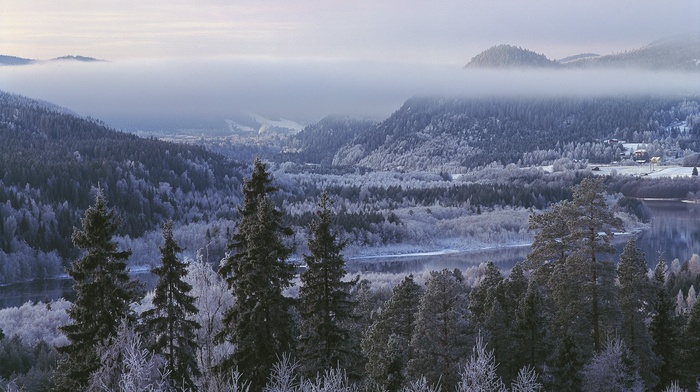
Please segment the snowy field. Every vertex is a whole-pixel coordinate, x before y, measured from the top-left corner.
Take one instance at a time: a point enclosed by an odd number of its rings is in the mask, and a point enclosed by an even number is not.
[[[646,176],[654,178],[667,177],[675,178],[676,177],[688,177],[692,175],[693,167],[669,166],[664,166],[644,164],[644,165],[621,166],[619,165],[589,165],[589,169],[594,173],[602,175],[610,175],[614,174],[621,175],[642,176]],[[595,170],[596,166],[599,170]]]

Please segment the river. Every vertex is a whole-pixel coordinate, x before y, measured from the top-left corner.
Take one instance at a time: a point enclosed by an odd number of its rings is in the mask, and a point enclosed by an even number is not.
[[[652,213],[651,227],[638,235],[637,244],[646,255],[649,266],[653,268],[661,251],[668,265],[677,257],[681,262],[687,261],[694,254],[700,254],[700,204],[691,204],[673,200],[645,200]],[[465,269],[483,262],[492,261],[501,269],[508,270],[516,263],[524,259],[529,251],[529,246],[520,246],[467,252],[441,253],[433,255],[366,258],[347,261],[348,272],[387,272],[405,274],[428,269],[433,270],[460,268]],[[0,308],[19,306],[28,301],[38,301],[51,300],[63,297],[70,300],[74,298],[72,287],[72,280],[63,278],[20,283],[0,287]],[[147,272],[134,275],[145,283],[147,289],[152,289],[156,281],[155,277]],[[618,253],[622,251],[625,242],[621,242],[617,245]]]

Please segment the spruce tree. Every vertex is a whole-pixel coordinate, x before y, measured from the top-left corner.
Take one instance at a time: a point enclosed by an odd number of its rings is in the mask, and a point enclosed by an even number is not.
[[[294,324],[290,311],[293,300],[283,295],[283,290],[291,285],[294,269],[292,264],[286,262],[292,250],[284,243],[284,238],[292,235],[291,229],[283,225],[281,212],[275,208],[268,195],[277,189],[271,185],[272,179],[261,160],[256,159],[251,179],[245,181],[243,189],[243,205],[238,209],[240,221],[227,248],[231,252],[224,261],[219,272],[226,281],[236,300],[235,304],[224,313],[222,330],[217,333],[217,341],[227,340],[236,346],[234,353],[223,361],[218,370],[227,375],[238,368],[245,379],[251,380],[253,391],[261,390],[272,367],[283,353],[291,353],[294,349]]]
[[[681,385],[689,389],[695,387],[700,379],[700,302],[696,302],[690,311],[687,323],[683,332],[683,340],[682,344],[681,357],[683,365],[682,371],[684,380],[681,380]]]
[[[667,265],[660,255],[655,269],[653,285],[654,293],[653,306],[654,310],[649,327],[649,332],[653,341],[652,349],[660,363],[656,373],[659,380],[659,386],[664,387],[670,385],[674,380],[678,380],[681,373],[678,354],[680,347],[679,334],[680,336],[679,319],[675,314],[675,301],[668,291],[666,285]]]
[[[415,327],[411,342],[411,348],[413,356],[408,365],[410,376],[417,380],[423,374],[429,383],[434,384],[440,383],[444,391],[451,390],[455,387],[459,379],[460,367],[467,356],[473,340],[472,335],[472,329],[468,319],[467,298],[467,292],[460,272],[445,269],[439,272],[433,271],[426,284],[426,289],[421,299]]]
[[[631,238],[627,243],[622,254],[618,265],[619,293],[619,300],[622,317],[622,322],[620,330],[620,337],[640,366],[640,374],[644,380],[647,389],[651,389],[659,382],[653,371],[658,363],[651,347],[653,343],[649,334],[646,322],[650,315],[652,298],[652,286],[647,274],[647,266],[646,257],[636,245],[635,239]]]
[[[131,250],[119,251],[117,243],[111,240],[118,228],[120,220],[114,211],[108,208],[101,189],[98,189],[94,206],[87,209],[81,221],[82,229],[75,228],[72,237],[73,243],[79,248],[84,250],[84,254],[67,269],[68,274],[73,278],[76,301],[67,312],[73,322],[61,327],[70,343],[57,349],[67,356],[60,362],[55,375],[56,389],[60,391],[76,391],[85,387],[91,374],[101,366],[96,351],[98,344],[109,344],[115,337],[123,318],[130,322],[135,321],[135,315],[130,308],[131,304],[140,300],[143,295],[143,289],[140,283],[129,278],[126,261],[131,254]]]
[[[144,312],[147,332],[154,341],[151,348],[154,352],[163,356],[166,362],[164,367],[177,390],[192,390],[195,386],[192,377],[200,374],[196,358],[196,332],[200,325],[190,318],[199,311],[194,304],[195,298],[189,294],[192,289],[191,285],[183,280],[187,273],[187,265],[178,259],[178,255],[182,250],[173,238],[172,221],[164,223],[163,231],[164,245],[160,247],[161,257],[161,265],[151,271],[159,277],[155,290],[153,302],[154,308]]]
[[[409,275],[400,283],[393,288],[392,293],[383,310],[369,328],[362,341],[362,348],[367,358],[366,373],[371,382],[379,388],[391,392],[399,390],[406,380],[407,364],[413,357],[410,344],[416,322],[422,290],[420,286],[414,281],[413,276]]]
[[[350,331],[349,323],[353,317],[353,303],[350,299],[350,289],[357,281],[343,281],[346,274],[342,251],[347,241],[338,240],[337,235],[332,229],[334,215],[330,209],[330,202],[325,192],[321,196],[316,214],[318,220],[311,225],[311,238],[307,241],[310,254],[303,257],[308,268],[300,275],[301,285],[299,292],[299,314],[301,319],[300,332],[300,359],[302,371],[307,377],[314,377],[316,374],[335,367],[351,369],[358,348],[353,347]]]

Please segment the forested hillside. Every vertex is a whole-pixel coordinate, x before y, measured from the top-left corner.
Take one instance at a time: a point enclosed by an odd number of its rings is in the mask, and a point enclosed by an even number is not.
[[[550,60],[545,56],[523,48],[503,44],[492,47],[472,58],[465,68],[512,68],[549,67],[553,67],[557,65],[554,61]]]
[[[94,197],[94,188],[101,187],[109,201],[123,216],[119,234],[135,237],[155,228],[163,221],[169,219],[185,222],[209,219],[212,210],[227,218],[235,217],[234,209],[214,208],[233,203],[239,199],[242,167],[202,148],[158,141],[115,131],[95,120],[78,117],[52,105],[5,93],[0,93],[0,214],[0,258],[4,260],[0,267],[0,281],[13,281],[12,276],[42,277],[62,272],[61,260],[77,256],[70,240],[73,227],[78,225],[78,218]],[[28,268],[41,269],[32,272]]]
[[[510,163],[535,164],[548,164],[561,157],[604,163],[619,159],[621,147],[609,145],[605,140],[613,138],[626,141],[651,143],[655,140],[664,142],[657,153],[677,152],[688,148],[696,150],[700,127],[700,105],[697,97],[688,99],[680,97],[662,98],[657,97],[545,98],[468,98],[458,99],[436,98],[412,98],[390,117],[369,130],[360,134],[350,143],[339,149],[333,161],[333,165],[358,165],[375,169],[424,170],[456,172],[497,162],[503,166]],[[689,128],[682,130],[670,127],[676,121],[686,121]]]

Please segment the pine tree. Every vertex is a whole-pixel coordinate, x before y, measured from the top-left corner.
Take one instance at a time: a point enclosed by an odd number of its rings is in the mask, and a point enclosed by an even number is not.
[[[293,300],[283,295],[283,290],[291,285],[294,269],[292,264],[286,262],[292,250],[284,242],[285,237],[291,236],[292,230],[282,224],[282,213],[274,207],[268,195],[277,189],[271,185],[272,179],[261,160],[256,159],[251,179],[245,181],[243,189],[243,205],[239,208],[240,222],[228,246],[229,253],[218,272],[226,281],[236,300],[235,304],[224,312],[223,329],[217,333],[217,342],[227,340],[236,346],[234,353],[223,361],[218,370],[223,374],[230,374],[237,368],[245,378],[251,381],[252,391],[260,390],[264,386],[270,370],[280,355],[294,351],[294,324],[290,311]]]
[[[614,253],[614,248],[610,244],[613,234],[612,229],[621,229],[622,223],[607,206],[604,195],[604,178],[586,178],[573,189],[573,200],[560,203],[543,216],[532,218],[531,227],[539,229],[532,251],[528,259],[535,262],[534,267],[543,269],[554,263],[548,284],[552,296],[557,306],[557,319],[559,328],[568,329],[566,333],[576,336],[577,342],[590,341],[592,352],[599,352],[602,348],[602,339],[605,333],[615,331],[618,315],[615,287],[615,269],[612,261],[600,257]],[[590,337],[583,336],[590,333]]]
[[[583,294],[587,296],[589,307],[594,350],[597,353],[601,351],[604,329],[614,329],[615,309],[613,308],[616,303],[613,292],[614,284],[614,268],[612,262],[608,260],[602,260],[600,256],[614,253],[615,249],[610,244],[613,234],[612,229],[622,229],[622,223],[606,205],[603,178],[588,178],[583,180],[573,191],[573,204],[576,214],[568,220],[567,224],[570,234],[565,237],[566,241],[573,245],[575,250],[572,256],[576,256],[576,260],[581,270],[588,278],[588,282],[582,282]]]
[[[653,306],[654,310],[649,327],[649,332],[653,341],[652,349],[660,363],[655,375],[659,378],[659,385],[663,387],[668,385],[673,381],[679,379],[679,372],[678,353],[680,349],[679,342],[679,334],[680,334],[678,317],[675,316],[675,301],[666,288],[666,283],[667,265],[660,255],[659,259],[655,268],[653,285],[654,293]]]
[[[366,374],[371,381],[380,388],[390,391],[398,391],[406,380],[407,363],[413,358],[410,347],[410,342],[415,326],[422,290],[420,286],[414,282],[413,276],[409,275],[400,283],[394,287],[392,294],[385,307],[368,330],[362,342],[362,349],[367,357]]]
[[[129,306],[143,297],[143,289],[140,283],[129,278],[126,262],[132,251],[118,251],[118,244],[111,240],[118,228],[120,220],[113,210],[108,209],[101,189],[98,189],[94,206],[87,209],[81,221],[82,229],[74,229],[72,237],[74,244],[85,251],[82,257],[74,262],[68,269],[68,273],[75,281],[74,288],[77,299],[68,312],[73,322],[60,328],[69,340],[69,344],[58,348],[59,352],[66,354],[65,360],[60,363],[55,374],[56,389],[60,391],[74,391],[85,387],[91,373],[101,366],[96,350],[98,344],[109,344],[115,337],[123,318],[130,322],[135,321],[135,315]]]
[[[683,332],[681,355],[683,366],[682,371],[684,380],[681,380],[681,386],[689,389],[695,387],[700,378],[700,302],[696,302],[689,314],[687,323]]]
[[[652,286],[647,274],[647,266],[646,257],[636,245],[635,239],[631,238],[627,243],[620,257],[620,261],[618,265],[618,276],[620,288],[619,293],[619,300],[622,317],[620,336],[625,345],[640,365],[640,373],[648,389],[652,389],[658,382],[658,378],[654,375],[654,369],[657,365],[657,361],[651,347],[653,342],[645,323],[650,315],[652,299]]]
[[[342,251],[347,241],[339,241],[336,234],[332,229],[334,215],[330,209],[330,202],[325,192],[321,196],[316,214],[318,220],[311,225],[312,235],[308,242],[310,254],[303,257],[308,269],[301,274],[301,286],[299,290],[299,314],[301,319],[300,332],[300,354],[301,370],[307,377],[312,377],[321,372],[336,367],[351,369],[358,348],[353,348],[349,323],[353,317],[353,304],[350,299],[350,289],[357,281],[342,281],[346,274]]]
[[[162,355],[166,361],[164,370],[168,372],[170,378],[176,388],[186,390],[195,388],[191,377],[200,375],[196,359],[196,332],[201,326],[190,318],[199,311],[194,304],[195,298],[189,294],[192,289],[191,285],[183,280],[187,273],[187,265],[176,257],[182,250],[174,240],[172,228],[173,224],[171,220],[163,225],[164,246],[160,248],[161,256],[161,266],[155,268],[151,271],[159,277],[155,290],[153,301],[154,308],[143,313],[146,320],[146,329],[154,340],[152,348],[153,352]]]
[[[551,363],[552,367],[551,371],[552,375],[551,385],[548,386],[547,390],[566,392],[576,392],[581,391],[581,379],[580,372],[584,364],[580,346],[572,336],[565,332],[565,335],[559,339],[557,349]]]
[[[521,361],[520,364],[526,364],[534,367],[542,372],[548,356],[551,343],[548,316],[544,295],[541,293],[541,289],[534,280],[529,282],[527,290],[524,296],[519,301],[515,317],[515,329],[514,338],[518,338],[518,357]]]
[[[482,324],[486,316],[488,310],[487,297],[490,291],[495,290],[503,281],[503,275],[493,262],[487,262],[484,276],[478,286],[477,286],[469,293],[469,308],[473,320],[478,324]]]
[[[467,296],[460,271],[450,271],[446,269],[439,272],[433,271],[426,284],[426,290],[421,299],[415,327],[411,342],[413,357],[409,362],[409,375],[416,379],[424,375],[429,383],[434,384],[440,383],[445,391],[450,390],[454,387],[459,379],[459,370],[471,346],[471,328],[467,316]]]

